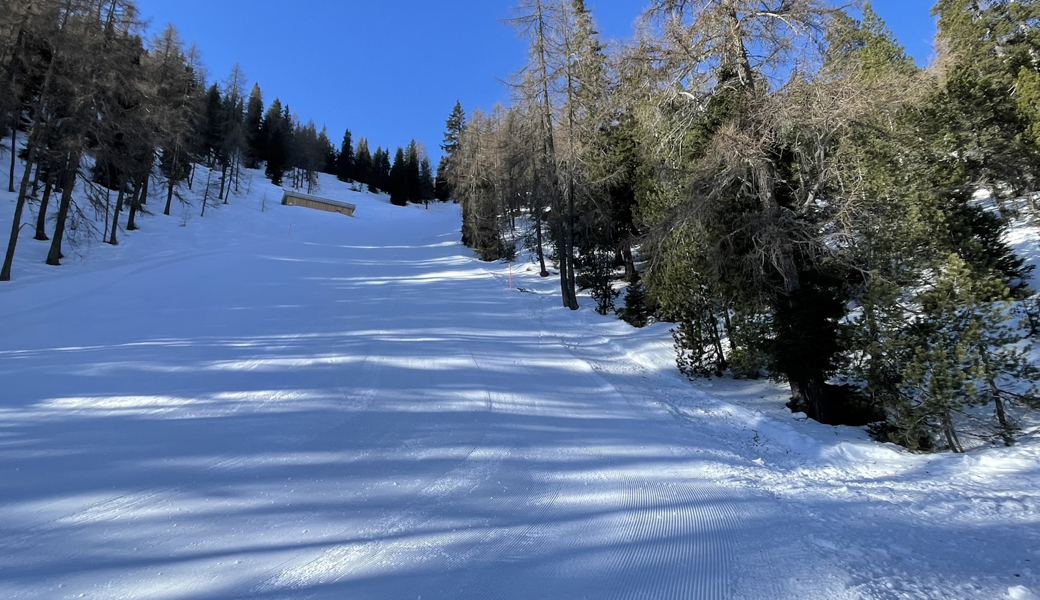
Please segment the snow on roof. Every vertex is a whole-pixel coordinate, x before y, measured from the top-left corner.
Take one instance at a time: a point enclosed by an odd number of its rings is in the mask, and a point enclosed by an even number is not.
[[[296,191],[288,190],[284,190],[283,201],[289,196],[342,207],[352,209],[352,210],[356,209],[356,205],[349,203],[311,195]]]

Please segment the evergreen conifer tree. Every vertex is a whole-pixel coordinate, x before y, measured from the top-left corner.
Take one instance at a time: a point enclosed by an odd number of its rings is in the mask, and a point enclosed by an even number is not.
[[[404,150],[398,147],[388,176],[387,189],[383,190],[389,192],[391,201],[394,205],[402,206],[406,205],[409,200],[408,194],[409,190],[408,163]]]
[[[451,189],[447,171],[448,167],[448,156],[442,156],[438,164],[436,175],[435,184],[434,197],[440,201],[445,202],[451,199]]]
[[[344,134],[336,166],[336,174],[338,179],[345,182],[353,181],[355,177],[354,171],[355,163],[355,157],[351,132],[348,128]]]
[[[201,142],[199,153],[206,161],[211,167],[218,158],[222,151],[225,134],[227,115],[223,105],[223,99],[217,84],[213,83],[206,92],[205,107],[202,129]]]
[[[409,202],[418,203],[422,201],[422,193],[421,170],[418,145],[413,138],[408,145],[404,153],[404,181],[406,197]]]
[[[337,151],[328,137],[327,129],[324,125],[318,135],[317,144],[321,151],[323,156],[322,165],[322,172],[328,174],[334,175],[337,173],[338,155]]]
[[[443,141],[441,147],[450,158],[458,150],[460,136],[465,127],[466,123],[465,113],[461,105],[461,102],[457,101],[446,123],[446,128]]]
[[[367,140],[363,136],[358,140],[355,154],[354,177],[359,183],[369,185],[371,188],[374,173],[373,164],[373,158],[370,152]]]
[[[424,156],[420,163],[420,199],[428,205],[429,201],[435,199],[435,185],[430,163],[428,157]]]
[[[280,100],[276,98],[269,107],[264,119],[264,128],[266,136],[265,144],[266,150],[266,174],[273,184],[281,186],[287,164],[290,136],[291,123],[286,120]]]
[[[1034,24],[1040,17],[1040,4],[1033,2],[958,0],[939,0],[931,12],[938,17],[940,58],[937,63],[944,69],[945,82],[933,97],[923,124],[925,135],[932,139],[938,154],[954,156],[968,186],[991,188],[998,195],[1014,196],[1040,188],[1040,149],[1028,133],[1030,126],[1028,114],[1024,114],[1015,95],[1020,84],[1027,97],[1030,81],[1040,70],[1035,54],[1040,37]]]
[[[382,166],[382,159],[383,149],[378,145],[372,155],[372,169],[368,184],[369,191],[373,193],[388,192],[387,185],[387,180],[388,174],[384,174]]]
[[[865,2],[862,8],[862,21],[855,21],[843,11],[836,11],[833,15],[834,22],[830,26],[827,33],[828,50],[827,55],[828,67],[836,69],[858,69],[872,77],[877,77],[884,74],[912,75],[918,71],[913,59],[906,54],[905,50],[896,40],[890,29],[873,9],[869,2]]]
[[[451,188],[451,174],[452,162],[459,148],[462,136],[466,126],[466,116],[460,102],[457,101],[446,122],[446,127],[441,148],[445,152],[438,166],[437,177],[437,198],[446,202],[452,195]]]
[[[383,192],[389,192],[389,185],[390,173],[392,165],[391,163],[388,149],[384,150],[378,146],[373,158],[373,171],[372,180],[369,185],[370,189],[374,188]]]
[[[264,108],[261,89],[258,84],[254,84],[247,103],[245,117],[243,126],[246,146],[245,159],[246,168],[254,169],[258,167],[265,154],[264,149],[264,140],[262,128]]]

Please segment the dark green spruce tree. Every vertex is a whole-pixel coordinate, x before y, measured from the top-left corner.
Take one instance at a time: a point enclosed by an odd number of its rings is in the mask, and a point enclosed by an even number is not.
[[[362,136],[357,143],[355,154],[354,174],[354,178],[358,183],[371,186],[373,174],[373,159],[366,139]]]
[[[430,163],[428,158],[424,156],[420,163],[420,200],[428,206],[429,202],[435,199],[435,185]]]
[[[435,183],[434,198],[440,201],[445,202],[449,201],[452,196],[451,188],[447,173],[449,160],[447,156],[442,156],[438,164],[435,179]]]
[[[354,167],[355,169],[355,157],[351,132],[348,128],[344,134],[336,165],[336,170],[335,174],[340,181],[350,182],[355,179]]]
[[[264,140],[262,128],[264,108],[261,90],[258,84],[254,84],[247,103],[245,117],[243,126],[245,141],[244,166],[249,169],[257,169],[264,154]]]
[[[266,156],[266,175],[274,185],[281,186],[287,165],[291,128],[291,124],[284,117],[283,110],[280,100],[276,98],[267,111],[264,121]]]
[[[409,184],[408,175],[408,163],[404,150],[398,147],[388,176],[387,187],[384,191],[389,191],[391,202],[398,206],[403,206],[407,204],[409,200],[408,193]]]
[[[406,197],[408,202],[417,203],[422,202],[422,193],[421,170],[418,145],[413,138],[406,148],[404,154],[404,180]]]

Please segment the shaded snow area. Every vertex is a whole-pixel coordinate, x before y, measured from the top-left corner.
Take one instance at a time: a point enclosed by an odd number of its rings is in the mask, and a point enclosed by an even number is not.
[[[81,244],[60,269],[41,265],[47,247],[24,230],[12,284],[0,286],[0,595],[4,599],[324,599],[649,598],[781,600],[904,599],[1035,599],[1040,591],[1040,441],[1035,434],[1014,449],[989,448],[964,456],[918,456],[869,441],[862,431],[800,421],[783,408],[783,389],[764,382],[687,382],[676,370],[667,324],[639,330],[592,312],[589,299],[577,314],[558,307],[558,283],[517,264],[511,290],[508,265],[480,263],[459,243],[459,209],[452,205],[399,208],[325,177],[320,194],[358,204],[356,219],[277,204],[280,193],[255,174],[250,192],[197,218],[149,216],[116,247]],[[0,219],[7,223],[14,207],[10,194],[1,194]]]

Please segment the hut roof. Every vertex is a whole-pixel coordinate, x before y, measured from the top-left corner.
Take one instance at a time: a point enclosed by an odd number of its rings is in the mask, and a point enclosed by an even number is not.
[[[349,203],[329,199],[294,191],[284,190],[282,201],[284,203],[287,197],[291,196],[293,197],[322,203],[351,209],[352,210],[356,209],[356,205]]]

